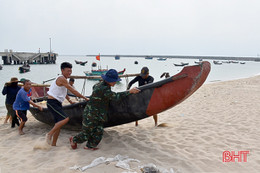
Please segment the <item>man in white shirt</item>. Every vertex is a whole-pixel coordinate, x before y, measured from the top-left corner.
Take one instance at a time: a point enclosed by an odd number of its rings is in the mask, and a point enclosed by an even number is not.
[[[47,106],[49,110],[53,115],[55,122],[55,124],[51,131],[47,133],[46,138],[47,143],[53,146],[56,146],[56,144],[60,131],[61,127],[68,123],[69,119],[68,115],[63,111],[62,107],[62,103],[65,99],[65,98],[72,104],[74,103],[72,102],[67,94],[67,90],[70,90],[72,94],[73,94],[78,97],[82,98],[88,101],[89,99],[82,95],[71,86],[67,80],[70,76],[72,72],[72,66],[71,64],[67,62],[63,62],[61,65],[61,71],[62,75],[58,76],[55,81],[51,84],[48,94]]]

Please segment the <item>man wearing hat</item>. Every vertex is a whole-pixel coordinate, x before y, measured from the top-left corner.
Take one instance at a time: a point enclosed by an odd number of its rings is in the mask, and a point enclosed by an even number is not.
[[[8,119],[10,118],[12,122],[12,123],[11,127],[14,128],[16,123],[18,127],[20,125],[16,115],[13,109],[13,104],[16,98],[16,96],[21,87],[19,86],[18,85],[18,79],[16,77],[12,77],[10,81],[11,82],[6,82],[2,91],[2,94],[5,95],[6,95],[6,99],[5,103],[7,111],[7,115],[4,123],[7,123]]]
[[[154,79],[153,77],[149,75],[149,71],[148,67],[143,67],[141,70],[141,71],[140,75],[135,77],[132,81],[129,82],[127,89],[130,89],[133,84],[137,82],[138,82],[139,86],[139,87],[146,84],[151,83],[153,83]],[[155,122],[155,126],[157,126],[157,115],[153,115],[154,120]],[[136,121],[136,126],[138,126],[138,121]]]
[[[89,101],[84,110],[82,126],[82,130],[79,134],[75,136],[70,138],[70,142],[72,149],[77,149],[77,143],[82,143],[87,141],[85,149],[95,150],[98,149],[97,146],[101,140],[103,135],[103,130],[104,122],[107,121],[107,114],[110,100],[120,101],[130,94],[135,94],[141,91],[135,88],[134,88],[126,92],[120,92],[116,93],[111,91],[111,87],[113,87],[117,82],[121,80],[118,76],[117,70],[111,69],[104,75],[102,75],[103,81],[95,85],[94,85],[92,94]]]

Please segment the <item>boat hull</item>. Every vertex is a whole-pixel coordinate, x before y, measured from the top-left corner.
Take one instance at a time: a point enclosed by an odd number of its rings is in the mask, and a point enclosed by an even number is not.
[[[132,122],[146,118],[164,111],[173,107],[180,103],[186,99],[198,89],[205,81],[210,71],[210,63],[205,61],[198,65],[185,67],[181,72],[173,76],[160,81],[142,86],[138,88],[142,91],[137,94],[133,94],[128,96],[123,100],[119,102],[110,102],[107,122],[103,125],[106,127],[110,127]],[[70,120],[68,125],[73,126],[81,127],[82,117],[83,111],[85,106],[88,102],[83,102],[70,105],[64,107],[64,111],[70,116]],[[35,108],[30,108],[32,115],[38,120],[47,124],[53,125],[54,121],[52,116],[50,112],[45,108],[42,112]]]

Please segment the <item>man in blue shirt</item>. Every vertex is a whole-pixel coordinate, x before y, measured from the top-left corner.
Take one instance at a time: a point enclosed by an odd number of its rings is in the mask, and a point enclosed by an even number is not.
[[[21,122],[19,128],[19,134],[22,135],[24,134],[23,130],[25,123],[27,120],[27,110],[29,110],[30,106],[30,104],[38,108],[42,111],[43,108],[42,107],[37,105],[32,101],[31,102],[30,96],[32,95],[31,92],[31,81],[29,80],[25,80],[24,83],[24,87],[21,89],[19,91],[16,97],[16,99],[13,105],[13,109],[14,109],[16,114],[19,118]]]
[[[2,91],[2,94],[5,95],[6,95],[6,99],[5,103],[7,111],[7,115],[5,121],[6,124],[8,120],[10,117],[10,121],[12,121],[12,123],[11,127],[14,128],[16,123],[18,127],[19,126],[19,122],[15,113],[13,109],[13,104],[16,98],[16,96],[18,92],[21,88],[22,87],[18,86],[18,79],[16,77],[12,77],[10,81],[11,82],[6,82]]]

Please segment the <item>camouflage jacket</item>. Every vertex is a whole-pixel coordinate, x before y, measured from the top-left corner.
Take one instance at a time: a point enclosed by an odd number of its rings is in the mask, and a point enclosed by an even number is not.
[[[120,92],[116,93],[112,91],[111,90],[111,86],[110,86],[105,82],[103,81],[99,83],[94,85],[93,87],[93,91],[89,101],[85,108],[84,113],[84,117],[90,120],[92,119],[93,120],[105,122],[107,119],[107,114],[109,106],[109,102],[112,100],[115,101],[119,101],[126,97],[126,96],[130,95],[129,91],[124,92]]]

